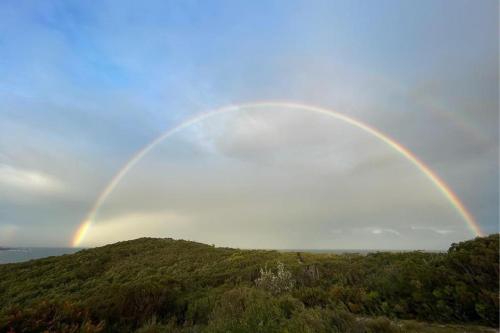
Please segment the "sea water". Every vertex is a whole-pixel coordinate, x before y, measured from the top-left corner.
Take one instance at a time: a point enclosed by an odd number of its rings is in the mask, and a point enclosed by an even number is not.
[[[0,249],[0,264],[12,263],[28,261],[33,259],[46,258],[44,257],[56,256],[74,253],[82,249],[77,248],[60,248],[38,247],[28,247],[24,248],[16,248]]]

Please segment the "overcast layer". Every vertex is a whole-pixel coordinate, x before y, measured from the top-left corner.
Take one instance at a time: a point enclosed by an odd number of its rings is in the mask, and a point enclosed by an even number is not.
[[[55,3],[4,1],[0,6],[0,246],[27,245],[68,246],[74,232],[110,179],[136,151],[172,126],[193,115],[228,104],[259,100],[287,100],[326,107],[355,117],[383,131],[414,152],[446,182],[475,217],[485,233],[498,232],[498,1],[433,1],[394,1],[361,2],[353,1],[218,1],[148,2],[139,4],[125,1]],[[157,147],[127,175],[103,205],[83,245],[95,245],[147,235],[190,239],[219,245],[277,248],[446,248],[451,242],[474,237],[462,219],[430,181],[395,151],[356,128],[321,115],[289,110],[269,109],[216,116],[180,132]]]

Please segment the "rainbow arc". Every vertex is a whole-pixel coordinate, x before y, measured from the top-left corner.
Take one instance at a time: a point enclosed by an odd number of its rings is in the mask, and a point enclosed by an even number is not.
[[[82,242],[89,229],[94,221],[99,208],[106,199],[113,191],[119,183],[134,166],[157,145],[174,134],[194,124],[217,115],[242,110],[265,108],[275,108],[300,110],[312,112],[329,116],[358,128],[378,139],[386,144],[415,166],[419,171],[427,177],[432,184],[440,191],[462,218],[473,233],[478,236],[482,236],[483,234],[480,227],[471,214],[456,194],[451,189],[435,172],[408,149],[387,135],[373,127],[361,121],[354,118],[332,110],[320,107],[290,102],[274,101],[259,102],[239,104],[232,105],[199,114],[169,129],[141,149],[132,156],[112,178],[111,180],[99,195],[85,218],[80,224],[72,239],[72,246],[79,246]]]

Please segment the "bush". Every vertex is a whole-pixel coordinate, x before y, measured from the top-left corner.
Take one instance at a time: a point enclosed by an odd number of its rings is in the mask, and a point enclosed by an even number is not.
[[[366,332],[369,333],[397,333],[401,332],[399,328],[400,327],[395,326],[390,320],[384,317],[381,317],[377,318],[371,318],[364,321],[364,324],[366,328]]]
[[[217,303],[205,332],[246,332],[250,333],[263,332],[281,332],[280,327],[284,319],[286,319],[285,315],[278,303],[271,295],[262,291],[251,288],[236,288],[225,293]]]
[[[17,332],[47,332],[70,333],[78,332],[85,333],[95,333],[102,332],[104,328],[104,322],[93,321],[89,314],[80,306],[67,302],[61,303],[44,301],[33,305],[25,310],[25,308],[11,307],[6,310],[3,318],[0,318],[0,331]]]
[[[266,267],[260,269],[260,275],[255,281],[256,286],[265,290],[273,294],[274,295],[278,295],[292,290],[295,284],[295,280],[294,280],[290,271],[286,270],[284,264],[278,261],[275,271],[271,270]]]

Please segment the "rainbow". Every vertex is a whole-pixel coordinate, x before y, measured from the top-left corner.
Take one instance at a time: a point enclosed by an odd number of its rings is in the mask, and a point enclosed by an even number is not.
[[[141,149],[131,157],[115,175],[99,195],[85,218],[80,224],[72,239],[72,246],[79,246],[85,237],[95,218],[98,209],[132,167],[137,163],[157,145],[169,137],[187,127],[219,114],[244,110],[275,107],[274,108],[292,109],[308,111],[329,116],[358,128],[373,136],[383,142],[396,151],[411,163],[433,183],[449,202],[463,219],[471,231],[478,236],[482,236],[483,234],[480,227],[477,223],[472,215],[467,209],[458,197],[442,179],[414,154],[402,145],[387,135],[369,125],[349,116],[325,108],[291,102],[273,101],[260,102],[248,103],[231,105],[203,113],[197,115],[169,129]]]

